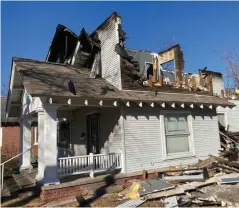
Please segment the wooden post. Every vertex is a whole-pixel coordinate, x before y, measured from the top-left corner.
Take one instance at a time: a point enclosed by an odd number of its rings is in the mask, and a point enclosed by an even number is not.
[[[142,180],[143,180],[147,179],[148,175],[147,171],[145,170],[143,170],[142,176]]]
[[[152,87],[153,86],[153,82],[152,84],[153,80],[152,82],[153,76],[151,75],[149,75],[148,83],[149,87]]]
[[[89,154],[90,158],[90,177],[93,178],[94,178],[94,158],[93,153],[91,153]]]
[[[181,86],[182,84],[182,70],[180,66],[179,51],[180,53],[179,47],[178,47],[174,49],[174,65],[175,79],[178,86]]]
[[[196,83],[195,76],[192,76],[192,84],[193,90],[195,93],[196,89]]]
[[[212,79],[212,75],[211,73],[208,77],[209,81],[208,84],[209,82],[209,89],[210,95],[213,95],[213,90]]]

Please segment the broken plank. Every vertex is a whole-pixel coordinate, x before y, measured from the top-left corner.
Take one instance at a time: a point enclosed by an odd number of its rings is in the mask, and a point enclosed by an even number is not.
[[[163,179],[167,181],[203,181],[204,179],[204,175],[202,174],[198,175],[191,175],[175,176],[165,176]]]
[[[221,179],[220,184],[228,184],[235,183],[239,183],[239,177],[235,177],[237,178],[225,178]]]
[[[173,207],[177,208],[178,206],[177,200],[177,196],[173,196],[165,198],[164,203],[165,207],[169,208]]]
[[[151,199],[155,199],[164,197],[173,196],[177,195],[184,194],[184,189],[179,187],[179,188],[167,190],[151,194],[149,194],[143,197],[143,198],[147,200]]]
[[[235,168],[227,166],[223,164],[221,164],[213,163],[212,165],[216,167],[228,170],[239,173],[239,170]]]
[[[225,159],[217,157],[218,156],[208,155],[213,158],[219,162],[233,167],[238,168],[239,168],[239,163],[235,162],[231,161],[233,162],[231,162]]]
[[[147,200],[137,199],[132,199],[130,200],[129,200],[117,206],[118,207],[136,207],[140,205],[146,201]]]

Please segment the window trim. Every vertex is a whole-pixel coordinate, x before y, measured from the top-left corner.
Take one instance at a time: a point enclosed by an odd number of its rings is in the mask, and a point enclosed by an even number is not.
[[[70,137],[68,140],[68,145],[66,146],[58,146],[59,142],[58,144],[58,137],[57,140],[57,147],[61,149],[71,149],[72,147],[72,130],[71,132],[72,128],[72,123],[70,118],[69,120],[66,118],[58,118],[57,121],[57,127],[59,123],[59,122],[64,121],[69,121],[70,129],[70,133],[69,131]],[[58,129],[56,130],[58,131]],[[58,132],[56,133],[58,134]]]
[[[34,134],[33,133],[34,139],[34,145],[38,145],[38,126],[34,126],[33,128],[33,132]]]
[[[166,110],[162,110],[160,114],[160,128],[161,134],[162,152],[162,156],[163,160],[167,160],[180,158],[189,157],[194,157],[195,155],[194,138],[193,133],[192,116],[190,111],[180,111]],[[167,155],[166,143],[165,128],[164,119],[165,115],[169,115],[170,114],[182,114],[187,116],[188,129],[189,133],[189,138],[188,136],[189,142],[189,150],[188,152],[172,153],[169,155]]]

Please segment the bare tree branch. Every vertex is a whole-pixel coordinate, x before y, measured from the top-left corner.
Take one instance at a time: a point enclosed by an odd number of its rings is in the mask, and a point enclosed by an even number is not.
[[[229,53],[227,52],[222,55],[222,59],[224,60],[227,65],[227,70],[225,75],[226,79],[226,87],[229,88],[238,88],[239,86],[239,54],[237,52]]]

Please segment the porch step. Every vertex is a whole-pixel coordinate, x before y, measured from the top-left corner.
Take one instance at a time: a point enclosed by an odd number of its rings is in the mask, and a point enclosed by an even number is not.
[[[9,197],[13,194],[10,193],[14,193],[20,189],[19,185],[17,184],[15,180],[12,176],[9,176],[4,178],[3,189],[1,192],[1,197]]]
[[[26,188],[34,186],[35,184],[24,175],[26,174],[21,173],[19,174],[13,174],[12,176],[17,184],[21,189],[24,188]]]
[[[25,176],[24,177],[28,179],[30,181],[31,181],[32,184],[36,184],[36,182],[35,178],[37,174],[38,170],[36,169],[35,169],[28,171],[29,170],[25,170],[21,171],[21,174]]]
[[[2,201],[3,202],[9,198],[19,196],[32,196],[37,194],[37,190],[35,184],[33,183],[22,174],[12,174],[14,175],[4,178],[4,184],[3,189],[1,193],[1,197]]]

